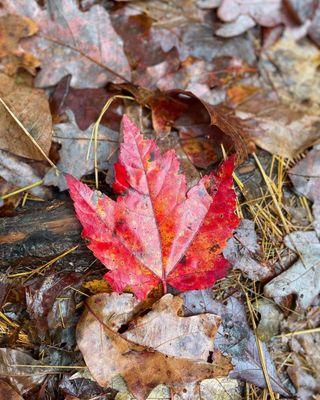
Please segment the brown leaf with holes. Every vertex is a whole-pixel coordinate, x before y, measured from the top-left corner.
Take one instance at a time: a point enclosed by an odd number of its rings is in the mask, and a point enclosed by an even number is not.
[[[87,301],[87,308],[77,327],[77,342],[92,375],[101,386],[107,386],[113,377],[120,373],[125,380],[129,389],[137,399],[145,399],[154,387],[161,383],[170,386],[173,392],[179,394],[182,398],[200,399],[198,382],[206,378],[226,376],[232,368],[228,358],[223,356],[219,351],[213,351],[213,339],[220,322],[220,317],[212,314],[205,314],[189,317],[181,317],[177,314],[182,307],[182,298],[167,294],[158,301],[147,314],[137,317],[142,305],[130,294],[112,294],[97,294]],[[191,385],[192,397],[185,397],[184,388]],[[212,363],[206,361],[213,358]]]
[[[33,36],[38,30],[37,24],[30,19],[29,18],[13,14],[11,14],[0,17],[0,57],[1,63],[0,70],[9,75],[14,75],[21,66],[33,75],[36,75],[36,68],[40,66],[39,60],[33,55],[24,51],[20,48],[19,41],[23,38]]]
[[[14,79],[9,77],[4,74],[0,74],[0,95],[9,108],[25,127],[47,156],[51,147],[52,129],[52,121],[47,98],[44,91],[21,84],[17,84]],[[44,157],[1,103],[0,108],[0,149],[6,150],[23,157],[43,161]]]

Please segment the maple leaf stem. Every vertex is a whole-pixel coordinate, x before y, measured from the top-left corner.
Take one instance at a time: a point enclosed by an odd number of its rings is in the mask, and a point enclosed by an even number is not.
[[[164,280],[162,280],[163,288],[163,294],[166,294],[167,292],[167,282]]]

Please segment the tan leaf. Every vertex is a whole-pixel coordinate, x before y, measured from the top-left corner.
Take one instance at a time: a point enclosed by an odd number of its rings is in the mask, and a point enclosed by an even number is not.
[[[45,153],[48,155],[51,146],[52,130],[52,123],[48,100],[43,90],[31,88],[25,85],[16,84],[15,80],[9,77],[4,74],[0,74],[0,95],[10,109],[25,127]],[[11,152],[20,156],[36,160],[43,160],[43,156],[19,126],[3,105],[0,105],[0,148]]]
[[[229,360],[218,351],[211,353],[212,345],[212,337],[219,324],[219,316],[205,314],[193,317],[179,317],[177,313],[183,301],[168,294],[155,304],[150,312],[140,318],[134,319],[141,305],[131,294],[96,294],[88,300],[86,310],[77,327],[77,342],[92,375],[101,386],[107,386],[115,375],[121,374],[125,380],[129,389],[137,399],[145,399],[154,387],[160,384],[167,384],[175,393],[179,393],[184,398],[197,399],[200,395],[198,382],[207,378],[226,376],[232,368]],[[127,332],[119,333],[119,328],[125,326],[132,319]],[[212,355],[213,363],[203,361]],[[189,394],[183,392],[187,386]],[[170,342],[173,349],[170,351]],[[170,355],[177,352],[176,356]],[[204,350],[207,343],[207,351]]]
[[[8,15],[0,17],[0,53],[1,65],[0,69],[8,75],[14,75],[20,66],[24,68],[34,76],[36,73],[36,68],[40,66],[39,60],[31,54],[23,51],[19,48],[19,43],[20,39],[34,35],[38,30],[37,24],[30,19],[29,18],[13,14],[8,14]]]

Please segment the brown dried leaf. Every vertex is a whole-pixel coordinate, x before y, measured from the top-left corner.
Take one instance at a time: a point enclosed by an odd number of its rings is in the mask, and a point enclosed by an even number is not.
[[[91,297],[88,301],[86,310],[77,327],[77,342],[91,373],[100,385],[107,386],[115,375],[121,374],[125,380],[130,391],[139,399],[145,399],[154,387],[161,383],[166,384],[172,388],[175,393],[183,394],[184,387],[192,383],[192,394],[187,398],[199,399],[199,389],[197,382],[206,378],[227,375],[230,369],[229,361],[216,351],[212,354],[214,360],[212,364],[202,360],[210,356],[211,345],[205,351],[205,344],[196,342],[201,338],[209,345],[210,341],[219,321],[217,316],[202,315],[193,320],[186,318],[179,317],[176,313],[182,302],[181,298],[175,298],[171,295],[167,295],[154,305],[151,311],[151,315],[147,314],[135,322],[134,317],[141,305],[131,294],[101,294]],[[127,331],[119,334],[119,329],[127,324],[132,319]],[[152,321],[152,316],[158,320],[162,317],[160,326]],[[186,347],[187,339],[184,343],[184,334],[192,342]],[[170,342],[174,350],[170,350]],[[176,356],[166,355],[176,353]],[[131,338],[126,340],[126,335]],[[152,331],[156,328],[157,332]]]
[[[280,39],[271,47],[262,53],[261,62],[262,73],[267,74],[269,82],[270,80],[273,87],[282,101],[289,105],[295,103],[299,106],[299,110],[303,110],[309,114],[319,115],[320,105],[320,96],[318,88],[320,85],[320,76],[319,72],[320,60],[320,49],[309,40],[302,40],[298,41],[288,35]]]
[[[46,95],[42,90],[29,87],[25,85],[19,84],[4,74],[0,74],[0,95],[10,109],[25,127],[47,156],[51,147],[52,129],[52,121],[48,101]],[[11,152],[20,156],[36,160],[43,160],[44,157],[18,125],[1,103],[0,108],[0,148]]]
[[[0,17],[0,55],[1,63],[0,70],[9,75],[14,75],[21,66],[33,75],[36,75],[36,70],[40,65],[39,60],[34,56],[21,50],[19,43],[20,39],[34,35],[38,30],[37,25],[31,19],[18,15],[11,14]]]
[[[154,348],[158,351],[169,356],[197,360],[207,361],[209,355],[208,351],[213,349],[213,339],[220,324],[220,317],[212,314],[203,314],[195,317],[193,316],[188,318],[180,317],[178,313],[182,306],[182,299],[179,297],[174,297],[170,295],[165,295],[159,302],[154,305],[152,310],[146,315],[136,319],[129,325],[128,329],[122,336],[129,341],[134,342],[149,348]]]
[[[0,397],[1,399],[12,400],[23,400],[23,398],[8,384],[5,381],[1,380],[0,381]]]

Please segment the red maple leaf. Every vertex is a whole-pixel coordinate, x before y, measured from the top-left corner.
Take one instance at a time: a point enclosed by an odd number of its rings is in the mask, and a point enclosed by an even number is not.
[[[89,247],[97,258],[110,270],[104,276],[115,291],[121,292],[129,288],[140,299],[144,299],[152,289],[162,283],[165,292],[168,284],[181,291],[207,288],[226,274],[229,265],[221,253],[239,221],[235,213],[236,201],[232,176],[235,159],[231,158],[222,164],[218,171],[202,178],[197,185],[187,191],[185,176],[179,172],[179,164],[174,150],[170,150],[162,155],[154,140],[144,140],[137,127],[124,115],[122,124],[124,141],[121,145],[119,160],[115,167],[115,180],[114,189],[120,194],[116,201],[92,189],[69,175],[67,180],[78,218],[83,226],[83,237],[90,240]]]

